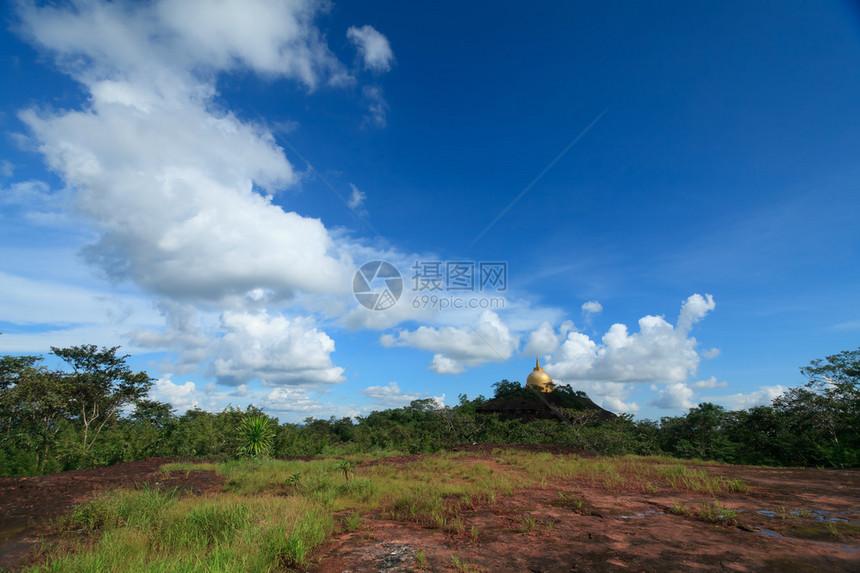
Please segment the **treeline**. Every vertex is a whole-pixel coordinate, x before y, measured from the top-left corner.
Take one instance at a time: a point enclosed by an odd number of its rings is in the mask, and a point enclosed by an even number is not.
[[[680,416],[636,421],[629,414],[602,421],[594,410],[559,410],[558,419],[525,421],[479,411],[486,398],[461,395],[458,406],[438,408],[432,400],[416,400],[406,407],[373,412],[361,418],[308,419],[302,424],[279,424],[253,405],[244,410],[231,407],[215,414],[196,409],[177,416],[169,405],[146,398],[153,381],[145,374],[132,372],[116,349],[85,346],[51,350],[68,364],[68,369],[47,370],[39,356],[0,357],[0,476],[31,475],[107,465],[155,456],[228,459],[262,450],[276,457],[303,456],[377,450],[398,450],[413,453],[430,452],[467,442],[565,445],[606,454],[663,454],[684,458],[699,458],[738,464],[843,467],[860,467],[860,348],[815,361],[800,370],[809,379],[806,386],[792,388],[770,404],[733,412],[706,402]],[[502,381],[494,385],[496,399],[521,391],[519,384]],[[251,420],[264,423],[264,435],[248,435]],[[564,385],[555,391],[580,395]]]

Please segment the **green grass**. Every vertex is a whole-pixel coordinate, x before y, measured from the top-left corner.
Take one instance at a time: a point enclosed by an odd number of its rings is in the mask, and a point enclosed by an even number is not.
[[[747,493],[746,484],[710,474],[701,466],[666,458],[628,456],[592,458],[498,449],[491,454],[492,462],[476,452],[443,452],[408,463],[386,463],[384,454],[341,453],[338,457],[288,461],[258,458],[218,463],[185,463],[162,466],[161,471],[213,470],[225,479],[224,492],[196,498],[157,488],[111,492],[81,506],[57,523],[68,540],[31,571],[273,571],[306,566],[314,549],[329,539],[339,521],[348,532],[362,528],[363,516],[374,513],[477,540],[478,530],[464,521],[463,514],[482,504],[490,504],[523,488],[563,488],[587,486],[615,492],[626,491],[646,493],[681,491],[711,494]],[[731,511],[715,502],[698,510],[700,519],[734,520]],[[562,492],[557,503],[582,513],[584,499]],[[535,519],[524,514],[521,531],[527,533],[536,529]]]
[[[333,518],[325,508],[308,499],[263,495],[251,498],[225,493],[216,497],[176,499],[172,496],[153,502],[159,496],[147,491],[123,491],[108,494],[79,508],[62,523],[68,530],[77,525],[88,531],[104,532],[90,549],[50,556],[46,564],[30,571],[273,571],[285,565],[304,565],[309,552],[327,539],[333,530]]]
[[[520,528],[520,532],[524,533],[528,533],[534,530],[536,525],[536,520],[531,516],[527,515],[523,515],[522,524]]]
[[[730,525],[738,525],[737,519],[736,519],[738,512],[723,505],[715,499],[712,501],[702,503],[697,514],[698,518],[706,522]]]

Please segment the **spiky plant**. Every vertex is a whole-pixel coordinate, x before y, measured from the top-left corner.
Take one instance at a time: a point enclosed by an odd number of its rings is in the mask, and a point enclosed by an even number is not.
[[[271,452],[273,442],[275,435],[274,424],[271,419],[264,415],[247,416],[241,421],[240,429],[244,442],[241,448],[243,454],[257,458],[268,456]]]

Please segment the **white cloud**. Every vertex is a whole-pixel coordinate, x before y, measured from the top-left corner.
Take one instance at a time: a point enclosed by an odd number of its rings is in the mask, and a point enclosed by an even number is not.
[[[715,347],[707,350],[703,350],[700,354],[703,358],[708,359],[712,359],[718,357],[721,353],[721,349]]]
[[[320,408],[320,404],[310,398],[305,389],[288,387],[275,388],[266,396],[265,403],[267,407],[280,412],[299,412],[307,414]]]
[[[414,331],[399,330],[395,335],[386,334],[381,337],[380,341],[385,347],[406,346],[435,352],[430,368],[435,372],[445,374],[454,374],[462,372],[468,367],[472,367],[488,362],[507,360],[516,349],[519,343],[519,338],[513,335],[497,314],[486,309],[480,315],[474,326],[469,325],[460,327],[447,326],[438,328],[434,327],[422,326]]]
[[[716,377],[712,376],[706,380],[697,381],[691,385],[692,388],[701,389],[707,389],[727,387],[728,383],[726,381],[718,382]]]
[[[683,409],[685,410],[697,406],[692,400],[693,396],[693,390],[681,381],[677,383],[670,384],[660,389],[657,397],[650,401],[648,405],[663,409],[669,409],[674,410]]]
[[[707,313],[715,308],[715,303],[712,295],[706,294],[704,297],[699,294],[693,294],[683,303],[677,325],[678,331],[686,336],[691,330],[693,325],[705,317]]]
[[[593,381],[678,383],[687,381],[689,375],[696,371],[700,358],[696,350],[698,341],[689,335],[693,324],[701,320],[714,306],[713,297],[694,294],[683,303],[676,327],[674,327],[659,316],[645,316],[639,320],[639,332],[630,334],[626,325],[617,323],[612,325],[599,344],[580,332],[570,332],[546,369],[552,370],[554,377],[564,381],[580,380]]]
[[[190,305],[164,300],[157,305],[165,321],[164,329],[138,328],[128,333],[130,340],[139,347],[154,350],[167,350],[178,355],[178,359],[174,362],[165,361],[161,366],[163,370],[168,370],[177,374],[187,374],[198,370],[207,362],[212,351],[212,334],[205,333],[199,322],[197,309]]]
[[[131,310],[126,305],[132,305],[138,309],[147,307],[147,302],[130,297],[124,300],[97,290],[49,280],[39,280],[18,276],[0,271],[0,315],[4,321],[22,325],[30,325],[43,323],[67,326],[82,323],[87,324],[108,322],[113,316],[125,314]],[[152,319],[151,313],[147,313],[146,319]]]
[[[312,2],[275,3],[262,0],[205,2],[164,0],[150,4],[86,2],[73,9],[25,6],[20,9],[23,26],[34,41],[55,52],[63,68],[84,85],[91,96],[81,111],[50,112],[24,111],[21,115],[50,166],[77,192],[77,207],[100,231],[101,239],[87,251],[90,258],[114,278],[129,279],[157,295],[210,302],[239,297],[258,287],[270,291],[272,300],[287,300],[302,293],[348,294],[352,264],[344,245],[337,244],[319,220],[288,212],[272,203],[270,195],[298,178],[268,129],[241,120],[213,105],[215,73],[239,67],[298,80],[311,89],[326,78],[330,83],[346,73],[328,49],[312,20],[323,4]]]
[[[350,183],[351,193],[350,197],[348,200],[348,205],[351,209],[356,210],[362,208],[366,198],[366,194],[360,190],[354,184]]]
[[[144,113],[94,99],[92,110],[40,117],[31,111],[21,114],[41,143],[40,148],[52,166],[63,174],[68,183],[78,188],[77,206],[102,232],[100,241],[89,249],[89,257],[114,277],[131,279],[148,291],[167,296],[214,301],[264,286],[286,300],[298,291],[343,292],[348,288],[351,263],[347,254],[336,252],[334,242],[320,221],[287,212],[252,190],[254,185],[269,186],[294,180],[291,166],[266,134],[229,116],[214,117],[198,103],[173,101],[156,111]]]
[[[386,408],[396,408],[408,405],[413,401],[428,398],[428,393],[403,392],[397,383],[392,381],[388,385],[382,386],[371,386],[359,392],[372,399],[380,406]],[[441,396],[437,397],[431,397],[438,407],[444,407],[445,394]]]
[[[590,399],[600,406],[615,413],[634,413],[639,411],[640,407],[637,402],[629,400],[631,396],[634,385],[617,382],[604,382],[582,381],[577,383],[573,386],[575,390],[581,390],[587,393]]]
[[[194,382],[188,381],[183,384],[177,384],[172,381],[168,375],[166,377],[156,380],[150,393],[151,398],[159,401],[171,403],[180,415],[190,409],[201,407],[201,401],[206,399],[197,389]]]
[[[732,410],[738,410],[760,405],[770,405],[773,399],[787,391],[788,387],[780,385],[764,386],[758,390],[748,393],[739,393],[727,396],[713,397],[701,400],[721,404]]]
[[[394,55],[387,38],[370,25],[366,25],[361,27],[350,27],[347,31],[347,38],[355,45],[363,59],[364,64],[364,68],[377,72],[384,72],[390,70],[391,66],[394,61]]]
[[[27,206],[40,205],[50,200],[50,188],[46,183],[39,181],[24,181],[15,183],[4,189],[0,193],[0,205],[15,206]]]
[[[283,422],[299,422],[308,417],[327,418],[332,415],[353,417],[365,413],[366,409],[353,406],[345,406],[320,402],[311,398],[306,389],[293,387],[282,387],[264,391],[253,389],[243,385],[229,392],[220,391],[217,385],[211,382],[201,389],[195,382],[187,381],[181,384],[173,382],[169,375],[156,381],[151,392],[152,399],[171,403],[179,415],[190,409],[199,408],[211,412],[220,412],[229,404],[245,410],[250,403],[270,415],[277,417]]]
[[[602,312],[603,306],[599,302],[595,301],[589,301],[582,304],[581,308],[584,314],[598,314]]]
[[[572,321],[564,321],[557,332],[554,330],[550,322],[545,320],[534,330],[530,334],[526,345],[522,353],[529,356],[536,355],[534,356],[549,354],[555,352],[568,333],[576,329]]]
[[[9,178],[14,174],[15,169],[14,164],[9,161],[4,159],[5,160],[0,160],[0,177]]]
[[[161,0],[150,3],[122,2],[76,2],[73,10],[62,8],[23,6],[19,9],[25,29],[36,41],[59,54],[78,74],[87,78],[110,75],[128,76],[149,72],[157,82],[166,70],[181,71],[229,70],[244,66],[264,74],[293,78],[313,89],[322,79],[334,84],[348,81],[347,73],[328,48],[313,20],[327,5],[316,1],[274,2],[267,0]],[[74,56],[81,54],[90,58],[89,66],[83,66]]]
[[[365,118],[365,124],[380,129],[386,127],[387,123],[387,112],[389,107],[384,97],[382,88],[378,86],[365,86],[362,91],[363,97],[367,104],[368,110],[368,114]]]
[[[190,306],[165,301],[159,305],[167,326],[163,330],[137,328],[128,335],[136,345],[151,350],[166,350],[177,355],[176,361],[162,364],[162,369],[177,373],[205,372],[206,376],[213,376],[220,384],[239,387],[257,379],[265,386],[314,386],[344,382],[343,369],[333,365],[330,357],[336,345],[327,334],[317,328],[313,319],[309,317],[291,318],[264,310],[250,312],[226,311],[216,318],[210,313],[200,313]]]
[[[236,386],[257,379],[270,386],[331,384],[343,381],[343,368],[332,366],[330,355],[335,349],[334,341],[325,333],[316,328],[311,318],[298,317],[291,320],[281,315],[271,316],[266,312],[253,313],[229,312],[222,314],[222,324],[226,333],[213,344],[215,357],[210,368],[210,373],[222,384]]]
[[[154,326],[160,320],[148,301],[135,295],[109,293],[93,288],[53,280],[28,278],[0,271],[0,316],[4,322],[10,323],[15,326],[6,329],[0,344],[5,351],[14,352],[45,353],[52,346],[65,347],[88,343],[109,346],[121,345],[127,351],[140,349],[128,346],[124,333],[130,329]]]
[[[370,408],[351,405],[344,405],[327,402],[322,402],[312,399],[306,390],[301,388],[284,387],[274,389],[264,397],[259,403],[262,408],[269,413],[277,416],[283,420],[298,422],[310,417],[324,419],[334,416],[339,418],[344,417],[349,417],[353,418],[367,413]]]
[[[0,214],[0,221],[4,220],[4,225],[13,225],[25,220],[28,224],[58,229],[63,227],[70,228],[74,222],[66,215],[70,204],[71,195],[67,190],[54,191],[46,183],[36,180],[29,180],[13,183],[4,188],[0,188],[0,206],[5,207]]]

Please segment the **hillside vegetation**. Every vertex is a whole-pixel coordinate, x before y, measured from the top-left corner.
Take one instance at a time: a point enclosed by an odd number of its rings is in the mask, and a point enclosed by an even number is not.
[[[706,402],[682,416],[665,417],[658,421],[636,420],[625,414],[614,416],[588,406],[593,403],[583,394],[563,385],[554,391],[571,399],[562,405],[583,404],[585,409],[553,407],[555,419],[529,419],[508,415],[486,407],[490,401],[509,403],[525,392],[518,383],[503,381],[494,384],[494,398],[460,396],[457,406],[438,408],[432,400],[418,400],[405,407],[373,412],[358,418],[307,419],[303,424],[280,423],[252,405],[244,411],[231,407],[215,414],[197,409],[176,416],[170,405],[147,399],[152,380],[144,373],[132,372],[116,349],[85,346],[52,350],[70,366],[64,370],[49,370],[38,356],[0,357],[0,476],[37,475],[65,470],[102,466],[156,456],[221,459],[331,455],[395,450],[410,453],[434,452],[465,443],[554,444],[605,454],[667,455],[679,458],[715,460],[735,464],[848,467],[860,465],[860,348],[814,361],[801,369],[809,384],[791,389],[768,405],[733,412]]]

